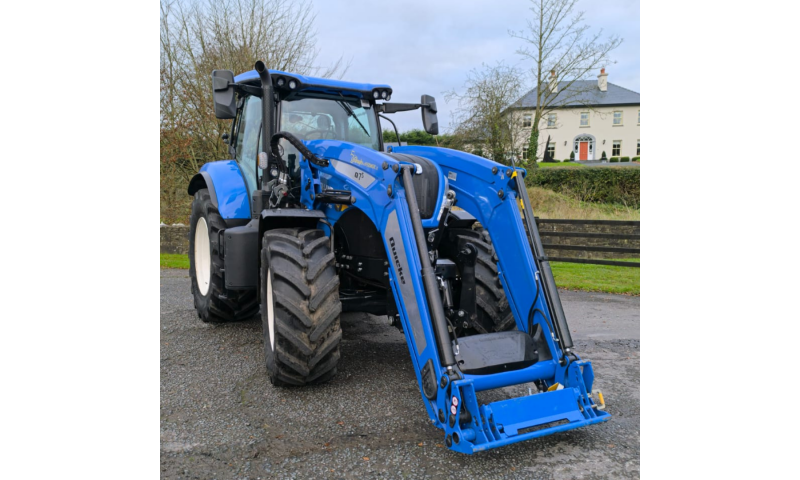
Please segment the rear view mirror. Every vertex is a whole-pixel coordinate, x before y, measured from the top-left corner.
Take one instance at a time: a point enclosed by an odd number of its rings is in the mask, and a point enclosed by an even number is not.
[[[427,95],[422,95],[420,103],[423,105],[422,110],[422,119],[424,128],[426,132],[432,135],[438,135],[438,120],[436,103],[434,97]]]
[[[212,79],[213,97],[215,113],[216,118],[221,119],[231,119],[235,118],[236,112],[236,106],[235,91],[231,86],[234,82],[234,75],[232,71],[228,70],[214,70],[212,73]]]

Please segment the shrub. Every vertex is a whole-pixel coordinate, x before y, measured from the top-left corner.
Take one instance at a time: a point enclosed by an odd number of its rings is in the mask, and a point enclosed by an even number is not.
[[[620,161],[623,162],[630,162],[630,157],[626,156],[622,157],[621,157]]]
[[[554,169],[538,169],[534,172],[530,172],[526,179],[527,186],[535,186],[545,188],[574,197],[582,201],[623,204],[629,207],[639,208],[640,188],[639,182],[640,176],[640,169],[616,168],[558,168]]]
[[[635,162],[640,162],[640,157],[638,156],[636,156],[632,158],[632,161]]]
[[[573,161],[571,159],[567,158],[568,159],[565,159],[562,161],[566,163],[567,162]]]
[[[619,162],[619,157],[611,157],[609,161],[612,163],[616,163]]]
[[[574,161],[575,155],[574,151],[571,151],[570,156],[570,161]]]
[[[602,162],[607,160],[607,156],[605,151],[603,151],[601,157]]]

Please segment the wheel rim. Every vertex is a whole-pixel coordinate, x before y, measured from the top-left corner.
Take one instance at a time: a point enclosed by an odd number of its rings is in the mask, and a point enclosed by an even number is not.
[[[211,263],[210,252],[210,246],[208,228],[205,218],[200,217],[196,225],[194,243],[194,262],[196,278],[199,290],[204,297],[207,294],[210,286]]]
[[[274,334],[275,326],[273,305],[272,284],[272,280],[271,269],[268,269],[267,276],[267,296],[266,300],[267,306],[267,316],[268,328],[270,340],[270,344],[273,351],[274,351],[275,339],[275,332]]]

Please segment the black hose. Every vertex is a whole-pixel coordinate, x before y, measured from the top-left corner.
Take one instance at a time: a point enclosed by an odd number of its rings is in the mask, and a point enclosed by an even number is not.
[[[330,162],[326,159],[322,159],[313,154],[299,139],[290,132],[280,131],[272,136],[270,142],[270,147],[272,155],[280,160],[279,165],[282,172],[286,173],[286,167],[281,156],[279,154],[278,143],[281,138],[286,139],[291,144],[307,159],[318,166],[327,167]]]

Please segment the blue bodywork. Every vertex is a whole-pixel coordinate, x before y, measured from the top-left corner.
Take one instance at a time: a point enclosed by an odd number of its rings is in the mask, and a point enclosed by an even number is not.
[[[321,167],[300,157],[301,183],[310,187],[301,189],[301,203],[310,209],[323,210],[330,225],[334,225],[346,210],[337,205],[321,204],[315,199],[323,190],[347,190],[357,200],[347,208],[359,209],[371,220],[382,237],[387,257],[394,260],[388,268],[391,286],[421,392],[423,385],[422,369],[431,359],[438,390],[434,401],[422,396],[431,423],[444,431],[450,448],[468,454],[608,420],[610,415],[598,408],[591,394],[594,378],[591,363],[575,356],[572,360],[562,352],[549,325],[553,321],[536,315],[534,321],[543,331],[553,359],[539,361],[526,368],[487,375],[462,374],[462,379],[439,382],[447,373],[442,364],[421,273],[422,269],[401,171],[393,168],[405,164],[390,155],[354,144],[337,140],[311,140],[303,143],[318,157],[330,160],[329,166]],[[439,178],[438,200],[432,218],[422,220],[423,227],[436,227],[447,189],[455,191],[458,206],[475,217],[490,233],[498,259],[498,274],[520,331],[528,331],[527,317],[533,305],[543,312],[549,312],[546,295],[535,296],[539,274],[521,219],[514,171],[507,166],[470,154],[444,148],[405,146],[395,148],[393,152],[425,157],[435,164]],[[250,218],[249,200],[242,175],[234,161],[208,163],[202,168],[212,176],[221,214],[225,218]],[[521,397],[480,405],[476,392],[541,380],[552,390]],[[307,85],[364,92],[389,86],[344,82],[291,75]],[[253,71],[235,77],[237,82],[259,78]],[[456,405],[466,407],[470,421],[461,423],[462,409]],[[456,422],[439,421],[443,411],[445,418],[454,412]],[[526,175],[524,169],[518,169],[515,175]],[[320,223],[318,227],[330,232],[328,226]]]
[[[237,163],[233,159],[206,163],[201,167],[200,171],[208,173],[214,184],[206,186],[210,189],[213,188],[216,193],[218,203],[217,207],[223,219],[247,219],[251,218],[250,207],[250,202],[243,176]]]

